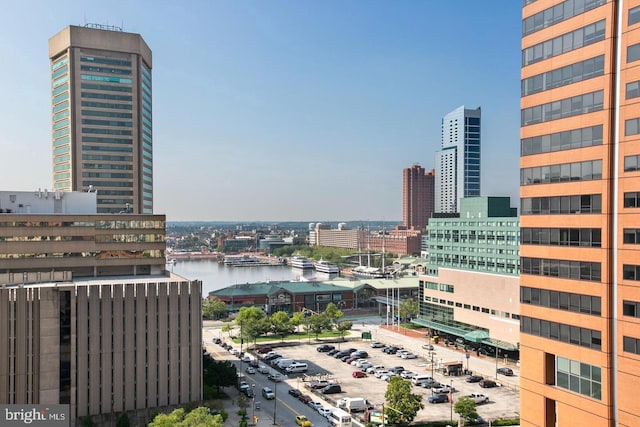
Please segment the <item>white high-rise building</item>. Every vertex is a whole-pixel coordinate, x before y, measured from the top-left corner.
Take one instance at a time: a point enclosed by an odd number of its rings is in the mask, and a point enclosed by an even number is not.
[[[447,114],[442,120],[441,149],[436,152],[435,164],[437,171],[435,179],[435,212],[442,213],[451,213],[458,212],[460,198],[480,196],[480,175],[481,109],[466,109],[462,106]]]

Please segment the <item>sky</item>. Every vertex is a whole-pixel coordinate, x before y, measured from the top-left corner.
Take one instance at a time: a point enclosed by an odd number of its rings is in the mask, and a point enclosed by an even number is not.
[[[4,5],[0,20],[0,73],[4,102],[0,103],[0,190],[30,191],[52,187],[48,39],[66,26],[93,23],[114,25],[142,36],[153,52],[154,212],[172,221],[204,220],[209,221],[301,221],[402,220],[402,169],[417,163],[430,171],[440,143],[442,117],[459,106],[482,109],[482,196],[511,196],[513,207],[518,206],[521,0],[384,1],[368,0],[125,1],[14,0]]]

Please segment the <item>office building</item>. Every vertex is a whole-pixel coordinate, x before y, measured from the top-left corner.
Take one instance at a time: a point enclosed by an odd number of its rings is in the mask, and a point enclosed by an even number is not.
[[[458,212],[460,198],[480,196],[481,186],[480,176],[481,158],[481,109],[467,109],[461,106],[446,115],[442,120],[441,149],[436,152],[435,159],[436,170],[435,183],[435,212],[444,213]]]
[[[97,191],[97,213],[153,213],[152,57],[151,50],[139,34],[126,33],[116,27],[89,25],[84,27],[68,26],[49,40],[52,114],[52,149],[54,190],[71,191]]]
[[[420,307],[419,316],[413,322],[430,328],[434,335],[461,338],[475,346],[485,346],[493,355],[497,348],[499,355],[516,358],[520,339],[518,294],[519,290],[519,251],[519,224],[516,209],[510,207],[510,197],[473,197],[460,200],[460,214],[435,215],[429,220],[428,229],[429,256],[424,274],[419,274]]]
[[[640,156],[640,3],[602,0],[566,1],[553,0],[527,1],[523,3],[520,188],[521,200],[521,426],[528,426],[635,426],[640,425],[640,413],[635,395],[640,368],[640,171],[638,160]]]
[[[80,425],[79,418],[90,416],[98,423],[114,422],[115,413],[127,412],[136,424],[146,424],[154,409],[201,400],[201,374],[201,282],[186,279],[166,271],[165,215],[95,214],[96,193],[57,192],[0,192],[0,349],[0,404],[70,404],[71,425]]]
[[[427,172],[420,165],[414,165],[403,170],[403,226],[420,231],[424,230],[430,217],[434,210],[434,203],[435,199],[434,188],[435,170]]]

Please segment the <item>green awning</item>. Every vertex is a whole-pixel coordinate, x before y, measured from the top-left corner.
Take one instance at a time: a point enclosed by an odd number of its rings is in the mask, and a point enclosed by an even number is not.
[[[476,343],[480,343],[485,340],[489,339],[489,334],[487,331],[481,330],[475,330],[464,334],[463,338],[468,341]]]

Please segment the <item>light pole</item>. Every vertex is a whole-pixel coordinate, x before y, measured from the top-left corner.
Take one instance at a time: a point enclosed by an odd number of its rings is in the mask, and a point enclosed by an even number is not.
[[[254,382],[252,385],[253,392],[252,395],[252,420],[256,425],[255,410],[255,388],[256,384]]]
[[[274,384],[274,410],[273,421],[273,425],[276,425],[277,403],[277,387],[278,381],[275,381]]]
[[[452,384],[453,380],[450,380],[449,398],[450,404],[450,422],[452,426],[453,424],[453,399],[452,392],[453,388]]]
[[[498,368],[498,360],[499,350],[497,346],[496,345],[495,352],[495,357],[496,371],[495,375],[496,381],[498,378],[498,374],[497,370]]]

